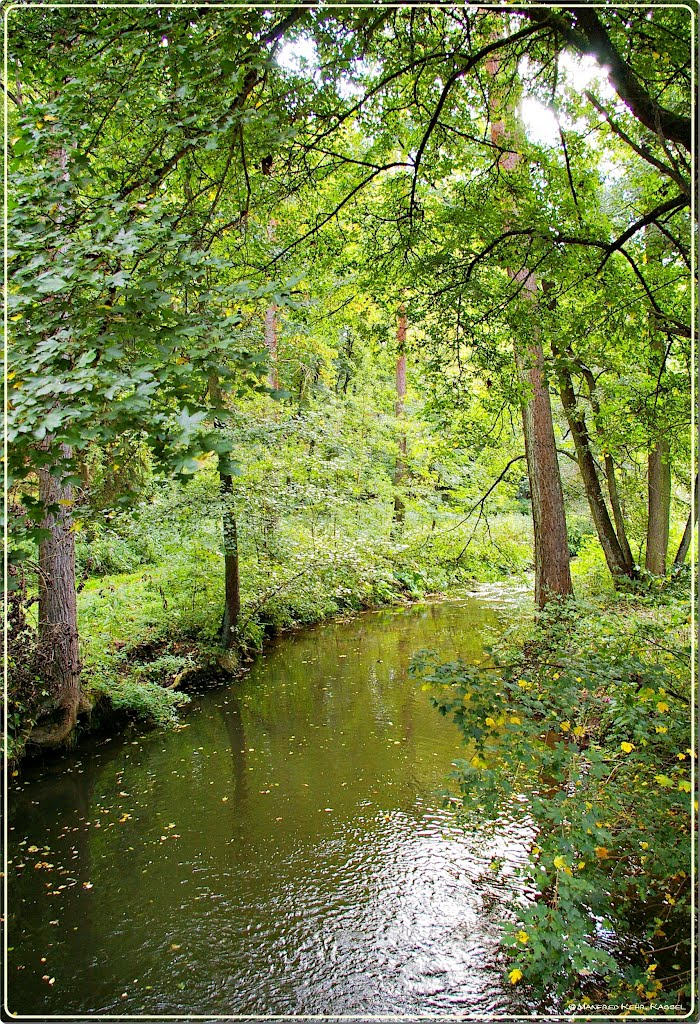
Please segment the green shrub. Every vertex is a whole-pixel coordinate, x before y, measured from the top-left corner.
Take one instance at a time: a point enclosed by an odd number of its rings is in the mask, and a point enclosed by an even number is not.
[[[505,813],[536,831],[526,865],[519,872],[524,889],[537,895],[525,904],[516,893],[504,924],[510,983],[527,985],[531,998],[548,1007],[565,1008],[571,1000],[605,1002],[622,1008],[631,1003],[684,1002],[690,994],[691,823],[688,606],[671,601],[662,610],[621,598],[606,610],[570,601],[541,616],[523,646],[493,650],[490,670],[458,663],[442,664],[425,651],[415,660],[411,670],[431,690],[434,707],[455,720],[469,749],[454,774],[466,815],[479,822]]]
[[[188,696],[175,690],[166,689],[156,683],[147,680],[134,678],[125,678],[106,687],[99,686],[93,689],[94,693],[102,695],[108,702],[113,711],[122,713],[144,725],[166,728],[178,723],[178,710],[190,700]]]

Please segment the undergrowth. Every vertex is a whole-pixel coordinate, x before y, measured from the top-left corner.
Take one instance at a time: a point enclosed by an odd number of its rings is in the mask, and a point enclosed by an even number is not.
[[[689,1005],[691,977],[691,737],[688,572],[674,581],[657,582],[651,590],[575,600],[552,607],[492,648],[488,665],[443,664],[424,651],[413,662],[412,671],[431,692],[436,709],[455,720],[468,748],[454,775],[466,818],[478,822],[505,812],[531,826],[536,836],[504,922],[504,947],[510,962],[506,979],[532,1003],[562,1008],[604,1003],[623,1012],[633,1004],[645,1015],[661,1006]],[[523,903],[522,892],[535,893]]]

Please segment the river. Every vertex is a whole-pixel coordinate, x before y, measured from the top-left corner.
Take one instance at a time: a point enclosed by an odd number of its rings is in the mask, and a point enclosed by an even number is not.
[[[525,839],[509,821],[495,821],[469,833],[442,806],[441,794],[453,758],[464,756],[454,724],[438,715],[406,669],[414,652],[424,646],[469,661],[483,657],[485,631],[501,631],[523,612],[524,594],[488,586],[475,595],[369,613],[275,638],[236,685],[194,696],[179,730],[94,739],[60,762],[25,767],[10,784],[8,1009],[21,1016],[91,1014],[158,1015],[418,1015],[439,1017],[509,1012],[497,950],[497,914],[504,895],[489,865],[496,856],[514,865],[522,854]]]

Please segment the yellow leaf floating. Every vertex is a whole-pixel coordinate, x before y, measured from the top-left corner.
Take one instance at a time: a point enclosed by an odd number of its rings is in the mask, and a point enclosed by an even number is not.
[[[509,972],[508,977],[511,985],[515,985],[520,981],[523,976],[522,972],[519,968],[515,968]]]

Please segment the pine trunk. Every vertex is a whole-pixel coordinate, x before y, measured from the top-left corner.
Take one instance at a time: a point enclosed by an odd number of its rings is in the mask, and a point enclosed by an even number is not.
[[[38,470],[40,500],[46,508],[52,507],[56,510],[46,514],[41,526],[49,532],[39,546],[38,621],[38,643],[45,669],[44,681],[50,697],[38,722],[30,734],[29,743],[44,747],[57,747],[66,743],[74,729],[81,705],[80,669],[75,562],[75,540],[71,510],[73,500],[72,488],[50,473],[52,466]],[[66,445],[60,445],[62,459],[70,459],[72,450]]]

